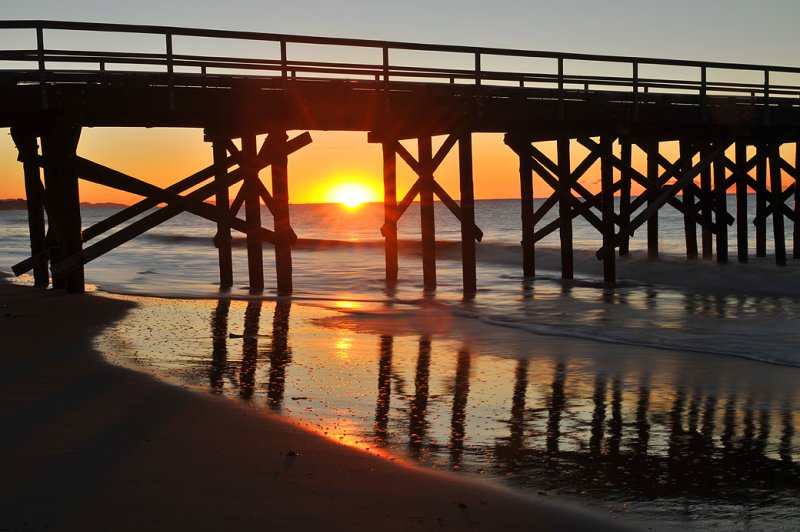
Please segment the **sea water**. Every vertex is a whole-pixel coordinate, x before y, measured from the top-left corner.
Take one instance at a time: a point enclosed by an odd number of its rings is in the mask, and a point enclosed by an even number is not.
[[[150,301],[108,332],[98,345],[106,354],[197,388],[238,398],[286,414],[326,436],[364,448],[499,481],[542,496],[554,495],[660,527],[791,528],[800,522],[793,500],[800,494],[800,471],[796,465],[800,364],[800,336],[794,326],[800,313],[800,264],[777,267],[771,255],[738,265],[733,232],[730,265],[684,259],[683,217],[666,206],[660,214],[660,260],[647,260],[643,226],[633,237],[630,256],[618,259],[618,284],[612,288],[602,284],[602,264],[593,256],[602,239],[587,223],[575,220],[575,280],[561,281],[557,232],[537,244],[537,277],[521,276],[519,201],[489,200],[476,203],[476,219],[485,236],[478,246],[478,295],[472,302],[462,300],[458,221],[440,204],[436,205],[438,286],[435,295],[423,294],[418,209],[413,204],[399,224],[401,244],[399,284],[389,289],[384,282],[381,205],[368,204],[352,211],[337,205],[292,205],[292,226],[301,239],[293,250],[294,297],[276,298],[273,251],[265,246],[266,291],[260,297],[248,294],[244,241],[234,241],[235,287],[219,291],[213,223],[183,214],[85,266],[87,281],[110,293],[174,298]],[[9,270],[28,250],[25,212],[0,212],[0,269]],[[112,211],[84,210],[84,228],[108,216]]]

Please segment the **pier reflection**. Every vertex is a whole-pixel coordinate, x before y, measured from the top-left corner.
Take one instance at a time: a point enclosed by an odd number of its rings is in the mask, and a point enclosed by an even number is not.
[[[246,399],[263,396],[266,406],[281,409],[291,388],[292,400],[309,401],[312,406],[286,409],[287,413],[334,435],[439,467],[489,474],[518,487],[600,501],[647,501],[677,508],[694,503],[753,505],[787,502],[800,494],[800,471],[795,434],[797,404],[794,396],[720,384],[725,378],[696,379],[679,365],[673,375],[650,363],[618,366],[586,363],[586,359],[568,355],[506,358],[491,356],[491,346],[415,333],[387,334],[342,327],[352,342],[347,360],[330,356],[337,334],[331,333],[331,344],[295,345],[295,356],[290,345],[290,302],[247,302],[242,322],[236,323],[230,302],[220,301],[211,315],[211,359],[208,382],[212,393],[234,393]],[[269,319],[269,308],[272,312],[270,334],[259,334],[260,324]],[[235,361],[234,341],[241,343],[241,362]],[[294,382],[288,373],[294,363],[298,368]],[[241,335],[228,333],[229,327],[243,330]]]

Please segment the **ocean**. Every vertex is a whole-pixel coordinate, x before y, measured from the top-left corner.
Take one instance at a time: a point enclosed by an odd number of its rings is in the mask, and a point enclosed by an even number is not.
[[[458,221],[440,204],[436,206],[438,287],[434,295],[423,293],[417,205],[411,207],[399,224],[401,247],[399,285],[388,290],[383,280],[382,204],[366,204],[352,211],[337,205],[291,205],[292,224],[301,240],[293,250],[294,292],[292,298],[276,297],[273,250],[264,248],[266,290],[260,297],[248,294],[244,239],[234,241],[234,288],[219,292],[213,223],[184,214],[86,265],[86,278],[97,290],[145,303],[100,338],[97,346],[111,361],[151,372],[182,385],[222,395],[280,413],[329,438],[374,452],[499,482],[542,497],[553,496],[659,528],[790,529],[800,526],[798,449],[800,354],[800,260],[778,268],[770,255],[737,265],[733,227],[729,265],[684,258],[682,215],[666,206],[660,214],[660,260],[647,260],[644,226],[632,238],[630,255],[618,259],[618,285],[610,289],[602,284],[602,264],[593,256],[602,238],[588,225],[575,220],[575,280],[561,281],[557,232],[537,244],[537,277],[522,277],[519,202],[515,200],[477,200],[476,217],[485,237],[478,245],[478,295],[473,301],[462,300]],[[9,271],[28,251],[25,211],[0,211],[0,270]],[[113,211],[93,208],[82,213],[85,228]]]

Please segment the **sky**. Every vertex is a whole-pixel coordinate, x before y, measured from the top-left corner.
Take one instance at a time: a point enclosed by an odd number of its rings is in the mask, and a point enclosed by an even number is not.
[[[601,54],[798,66],[800,3],[796,0],[679,0],[659,1],[608,0],[603,2],[583,0],[540,1],[410,0],[399,2],[353,0],[343,1],[304,0],[154,1],[123,2],[111,0],[32,0],[18,1],[0,0],[2,19],[44,19],[166,25],[310,35]],[[108,130],[96,128],[83,131],[78,153],[163,187],[209,164],[212,151],[198,130]],[[315,143],[290,157],[290,195],[293,202],[325,201],[334,184],[347,180],[367,182],[379,199],[382,156],[378,146],[366,143],[366,134],[311,132]],[[475,135],[475,177],[477,198],[518,197],[517,160],[498,135]],[[0,132],[0,198],[23,197],[22,171],[7,129]],[[137,198],[82,184],[81,194],[84,201],[118,201],[129,203]],[[449,158],[436,177],[457,198],[457,165]],[[413,181],[413,175],[399,164],[399,194]],[[8,39],[0,33],[0,47],[8,46]]]

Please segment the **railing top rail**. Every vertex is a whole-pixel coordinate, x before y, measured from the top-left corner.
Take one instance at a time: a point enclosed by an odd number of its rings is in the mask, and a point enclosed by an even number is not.
[[[790,73],[800,73],[800,67],[738,63],[651,58],[647,57],[603,55],[470,46],[428,44],[392,41],[310,36],[244,31],[203,29],[153,25],[140,25],[105,23],[38,20],[9,20],[0,22],[0,29],[40,29],[150,34],[180,36],[269,41],[288,43],[419,51],[553,59],[598,62],[687,67],[715,69],[762,71]]]

